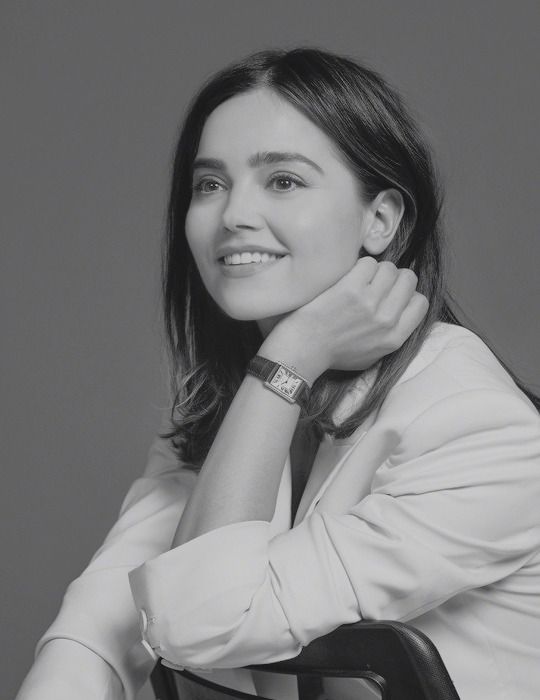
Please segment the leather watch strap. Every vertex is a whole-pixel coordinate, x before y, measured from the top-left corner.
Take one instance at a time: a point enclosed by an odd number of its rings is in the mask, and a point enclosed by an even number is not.
[[[253,375],[264,381],[267,381],[275,370],[277,363],[269,360],[258,355],[255,355],[250,362],[247,371]]]

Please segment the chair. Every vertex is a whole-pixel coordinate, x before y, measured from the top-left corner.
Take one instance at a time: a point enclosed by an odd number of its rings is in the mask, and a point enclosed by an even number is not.
[[[293,674],[297,677],[299,700],[321,700],[325,697],[322,686],[322,677],[359,678],[368,679],[378,687],[382,700],[459,700],[458,694],[435,646],[423,633],[404,623],[389,621],[362,622],[343,625],[327,635],[314,640],[294,658],[266,665],[253,665],[246,668],[260,671]],[[225,700],[233,698],[248,700],[262,700],[261,696],[257,696],[226,688],[194,675],[187,671],[177,671],[158,664],[152,673],[151,680],[157,700]]]

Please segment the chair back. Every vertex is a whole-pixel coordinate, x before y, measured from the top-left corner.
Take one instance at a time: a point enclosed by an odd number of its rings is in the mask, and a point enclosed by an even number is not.
[[[460,700],[437,649],[427,636],[410,625],[393,621],[382,621],[370,622],[363,621],[342,626],[330,633],[313,641],[296,657],[271,664],[247,666],[251,670],[290,674],[297,676],[299,700],[321,700],[325,697],[322,684],[323,677],[348,678],[360,678],[368,680],[378,688],[382,700]],[[158,664],[154,670],[151,680],[158,700],[226,700],[232,698],[247,700],[262,700],[261,696],[257,696],[226,688],[185,671],[176,671]],[[330,700],[341,700],[337,696]]]

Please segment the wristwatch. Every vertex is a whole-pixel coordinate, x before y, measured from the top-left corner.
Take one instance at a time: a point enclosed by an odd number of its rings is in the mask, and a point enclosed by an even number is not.
[[[262,380],[265,386],[279,395],[290,403],[298,403],[304,411],[307,407],[307,403],[311,388],[307,381],[293,369],[282,363],[273,361],[256,354],[247,366],[247,372]]]

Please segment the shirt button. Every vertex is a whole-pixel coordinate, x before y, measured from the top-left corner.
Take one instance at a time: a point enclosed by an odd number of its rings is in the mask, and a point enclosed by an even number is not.
[[[143,635],[147,632],[148,626],[148,620],[146,612],[143,608],[139,612],[139,619],[140,625]]]

